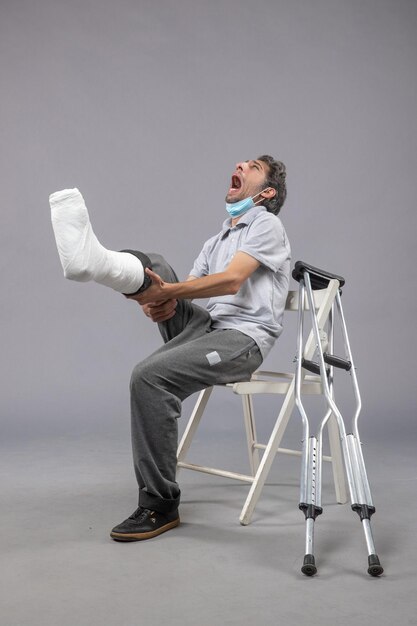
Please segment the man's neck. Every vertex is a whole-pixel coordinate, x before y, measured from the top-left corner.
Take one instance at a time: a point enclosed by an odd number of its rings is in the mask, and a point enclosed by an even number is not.
[[[240,215],[240,216],[232,218],[231,222],[231,226],[234,227],[239,221],[243,215]]]

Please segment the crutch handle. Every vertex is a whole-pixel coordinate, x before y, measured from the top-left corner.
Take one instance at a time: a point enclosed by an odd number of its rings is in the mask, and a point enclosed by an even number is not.
[[[323,353],[323,358],[326,363],[335,367],[346,370],[346,371],[350,371],[352,367],[352,365],[351,361],[342,358],[335,355],[330,354],[326,353]]]
[[[302,367],[307,370],[315,374],[320,375],[321,372],[319,364],[313,361],[302,358]],[[330,373],[330,369],[326,367],[326,374],[329,375]]]

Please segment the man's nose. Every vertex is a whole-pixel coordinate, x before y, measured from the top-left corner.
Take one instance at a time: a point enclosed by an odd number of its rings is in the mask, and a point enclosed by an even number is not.
[[[244,162],[238,162],[236,165],[236,171],[240,170],[243,171],[244,171],[244,169],[247,164]]]

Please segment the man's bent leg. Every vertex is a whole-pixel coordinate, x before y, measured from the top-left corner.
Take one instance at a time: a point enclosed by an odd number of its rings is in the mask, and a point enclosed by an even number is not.
[[[262,361],[259,349],[252,339],[236,330],[218,330],[211,332],[206,332],[184,344],[173,346],[181,336],[175,338],[135,368],[131,382],[132,428],[132,443],[135,471],[139,487],[139,507],[130,517],[112,530],[111,537],[118,541],[135,541],[151,538],[179,525],[178,507],[180,499],[180,490],[176,480],[177,420],[180,415],[182,401],[191,394],[211,385],[250,379],[251,374],[258,368]]]
[[[213,385],[250,379],[251,373],[257,369],[262,361],[259,349],[252,339],[236,330],[215,330],[173,347],[167,344],[136,367],[133,372],[131,383],[132,443],[135,472],[139,487],[139,505],[166,514],[177,510],[180,499],[180,490],[176,481],[177,421],[181,414],[181,402],[193,393]]]

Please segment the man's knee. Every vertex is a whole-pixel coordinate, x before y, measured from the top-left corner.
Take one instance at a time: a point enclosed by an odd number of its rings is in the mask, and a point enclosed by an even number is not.
[[[150,260],[152,264],[152,268],[155,268],[155,272],[157,267],[158,268],[166,264],[166,262],[164,258],[161,254],[153,252],[148,252],[146,253]]]
[[[166,367],[164,360],[154,356],[147,359],[136,365],[132,372],[130,384],[130,390],[131,400],[136,408],[140,410],[140,419],[145,419],[150,418],[153,424],[160,419],[162,424],[168,418],[179,417],[181,413],[181,394],[175,383],[172,379],[175,377],[170,369]]]
[[[147,255],[152,263],[152,267],[153,271],[159,275],[164,281],[173,283],[174,282],[178,282],[178,277],[176,273],[163,256],[157,253],[152,252],[148,252]]]
[[[149,379],[152,375],[153,368],[148,364],[148,360],[146,358],[145,360],[137,364],[134,368],[131,375],[130,386],[131,390],[134,390],[142,385],[145,381],[149,381]]]
[[[167,372],[162,359],[156,355],[147,358],[136,365],[132,371],[130,385],[131,390],[140,390],[144,392],[146,387],[159,387],[163,388],[165,382],[169,385],[169,372]]]

